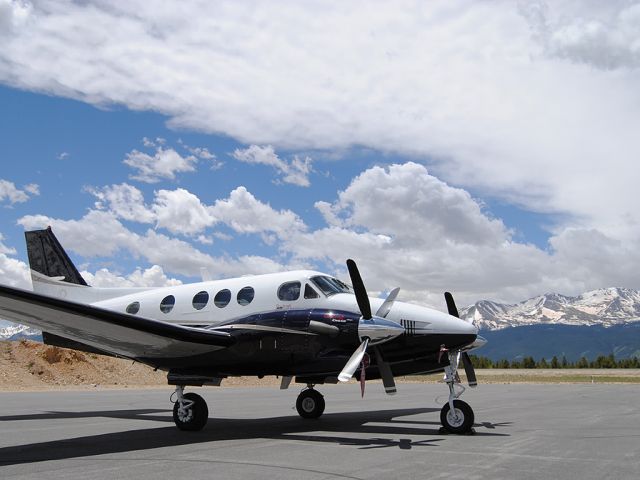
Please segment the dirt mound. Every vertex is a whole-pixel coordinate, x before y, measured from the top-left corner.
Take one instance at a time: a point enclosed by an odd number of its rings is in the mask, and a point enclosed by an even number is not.
[[[19,341],[0,341],[0,390],[10,391],[23,390],[93,388],[99,387],[114,388],[167,387],[166,372],[156,371],[145,365],[128,360],[81,352],[26,340]],[[252,377],[227,378],[223,382],[223,386],[269,386],[278,385],[280,381],[277,377],[266,377],[259,379]]]
[[[114,386],[112,387],[166,385],[166,372],[156,372],[144,365],[127,360],[80,352],[25,340],[16,342],[10,341],[0,342],[0,389],[7,390],[33,389],[57,387],[62,388],[73,386]]]

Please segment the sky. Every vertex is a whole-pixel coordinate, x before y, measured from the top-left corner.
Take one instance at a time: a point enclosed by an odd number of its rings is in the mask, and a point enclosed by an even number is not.
[[[444,309],[443,291],[452,291],[462,306],[483,299],[514,303],[549,291],[570,295],[605,287],[640,288],[640,215],[637,188],[640,183],[640,4],[632,1],[354,1],[184,2],[0,1],[0,282],[25,288],[30,286],[23,231],[50,226],[90,284],[97,286],[161,286],[200,280],[203,267],[213,279],[310,267],[346,278],[345,259],[355,259],[372,294],[401,287],[400,299]]]

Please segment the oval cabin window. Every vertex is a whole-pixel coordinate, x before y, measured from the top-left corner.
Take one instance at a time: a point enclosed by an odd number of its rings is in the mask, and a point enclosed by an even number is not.
[[[175,297],[172,295],[168,295],[162,300],[160,304],[160,308],[161,312],[166,314],[170,312],[173,308],[175,304]]]
[[[126,313],[131,314],[137,314],[140,308],[140,303],[136,301],[129,304],[126,308]]]
[[[203,309],[207,304],[209,299],[209,294],[205,291],[200,291],[193,297],[192,304],[194,308],[194,309],[199,310]]]
[[[223,289],[216,294],[214,298],[214,304],[219,308],[224,308],[230,302],[231,298],[231,294],[230,290],[226,289]]]
[[[254,297],[255,293],[253,288],[249,286],[243,288],[238,292],[237,297],[237,301],[239,305],[245,306],[251,303]]]

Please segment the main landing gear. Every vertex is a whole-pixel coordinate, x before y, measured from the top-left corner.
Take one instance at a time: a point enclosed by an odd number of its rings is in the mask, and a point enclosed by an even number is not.
[[[307,419],[314,419],[319,417],[323,414],[325,407],[324,397],[317,390],[313,389],[313,385],[308,385],[308,388],[302,391],[299,395],[296,402],[296,409],[301,417]]]
[[[204,428],[208,420],[208,408],[204,399],[199,395],[192,392],[184,393],[184,386],[178,385],[172,395],[171,399],[174,404],[173,411],[173,418],[176,425],[180,430],[187,431],[198,431]],[[323,395],[313,388],[313,385],[309,384],[307,389],[303,390],[299,395],[296,402],[296,409],[301,417],[307,419],[314,419],[320,417],[323,413],[325,409],[325,401]]]
[[[208,408],[205,400],[199,395],[192,392],[184,393],[184,386],[177,386],[172,398],[174,402],[173,413],[173,418],[176,425],[180,430],[187,431],[198,431],[204,428],[208,419]],[[173,399],[175,394],[175,402]]]
[[[470,406],[458,398],[464,393],[465,388],[461,383],[457,370],[460,358],[460,351],[456,352],[448,352],[449,361],[449,365],[444,368],[445,374],[444,382],[449,386],[449,397],[448,401],[441,410],[440,416],[442,427],[441,431],[457,434],[466,434],[473,433],[474,413]]]

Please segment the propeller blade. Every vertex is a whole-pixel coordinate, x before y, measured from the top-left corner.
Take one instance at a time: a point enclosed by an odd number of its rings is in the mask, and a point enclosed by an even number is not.
[[[451,293],[449,292],[445,292],[445,294],[444,294],[449,314],[449,315],[460,318],[455,302]]]
[[[356,370],[357,370],[365,355],[367,347],[369,343],[369,338],[364,338],[363,342],[359,346],[349,359],[338,376],[339,381],[344,382],[348,382],[352,377]]]
[[[378,347],[373,347],[376,355],[376,360],[379,371],[382,378],[385,391],[388,395],[395,395],[397,392],[394,377],[388,362],[385,362],[380,351]]]
[[[391,291],[381,306],[380,306],[375,315],[378,317],[386,318],[387,315],[391,309],[393,304],[397,298],[400,288],[397,287],[392,290]]]
[[[370,302],[368,297],[367,292],[359,272],[356,264],[352,259],[348,259],[346,263],[354,290],[356,298],[362,317],[366,320],[372,318]]]
[[[461,355],[468,383],[470,387],[477,387],[477,381],[474,368],[468,353],[463,351]]]

